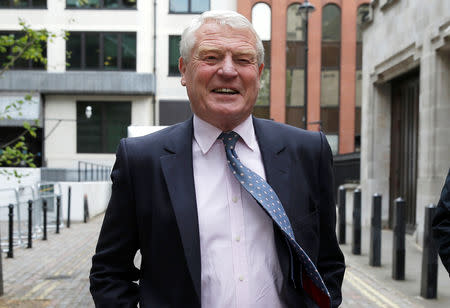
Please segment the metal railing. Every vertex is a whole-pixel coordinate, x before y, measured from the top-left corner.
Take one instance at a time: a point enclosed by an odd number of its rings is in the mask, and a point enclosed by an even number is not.
[[[44,182],[39,182],[32,186],[23,186],[19,188],[12,188],[0,189],[3,198],[0,201],[0,246],[3,251],[8,251],[8,256],[12,256],[12,247],[18,246],[19,247],[30,246],[31,239],[40,237],[45,229],[58,229],[63,225],[57,214],[61,215],[57,208],[61,206],[61,198],[62,192],[60,183]],[[45,202],[47,206],[47,225],[44,227],[43,208]]]
[[[83,161],[78,161],[78,180],[79,182],[84,181],[106,181],[109,179],[109,175],[111,170],[111,167],[109,166],[95,163]]]

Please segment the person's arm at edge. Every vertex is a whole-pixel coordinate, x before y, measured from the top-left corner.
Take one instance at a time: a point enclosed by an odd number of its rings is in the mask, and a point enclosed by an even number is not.
[[[333,163],[331,150],[324,134],[320,131],[321,145],[320,162],[319,166],[320,200],[319,212],[320,216],[320,249],[317,263],[317,267],[331,295],[331,307],[337,307],[341,304],[342,300],[341,288],[345,270],[345,262],[343,254],[338,245],[335,228],[336,224],[336,213],[334,196],[333,192],[334,186],[334,179],[332,167]]]
[[[136,282],[139,278],[139,270],[135,267],[133,262],[138,246],[138,234],[135,207],[126,146],[126,140],[122,139],[117,150],[115,163],[111,175],[112,182],[111,197],[105,215],[95,253],[92,259],[92,266],[90,274],[90,290],[97,308],[104,307],[136,307],[139,300],[139,290]]]
[[[432,227],[433,231],[433,235],[441,260],[450,276],[450,168],[444,185],[442,190],[440,199],[438,203],[435,215],[433,219]]]

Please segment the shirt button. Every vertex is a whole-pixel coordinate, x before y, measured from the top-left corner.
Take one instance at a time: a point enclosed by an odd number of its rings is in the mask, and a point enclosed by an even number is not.
[[[237,203],[238,199],[238,197],[234,196],[232,199],[233,203]]]
[[[236,242],[240,242],[240,236],[238,236],[235,238]]]
[[[240,276],[239,279],[239,281],[242,281],[240,282],[244,281],[244,277],[242,276]]]

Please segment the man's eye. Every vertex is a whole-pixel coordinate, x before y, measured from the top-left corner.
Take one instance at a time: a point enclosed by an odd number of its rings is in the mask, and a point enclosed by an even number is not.
[[[238,61],[240,63],[247,64],[251,62],[250,59],[246,58],[239,58]]]

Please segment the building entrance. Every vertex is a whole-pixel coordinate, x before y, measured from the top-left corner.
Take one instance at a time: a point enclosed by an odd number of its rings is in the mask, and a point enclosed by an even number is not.
[[[418,123],[419,95],[419,72],[417,71],[407,76],[399,79],[392,82],[391,137],[390,178],[389,226],[393,227],[394,200],[401,196],[406,202],[406,224],[407,232],[413,232],[416,224],[416,200],[417,166]]]

